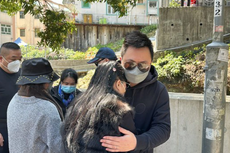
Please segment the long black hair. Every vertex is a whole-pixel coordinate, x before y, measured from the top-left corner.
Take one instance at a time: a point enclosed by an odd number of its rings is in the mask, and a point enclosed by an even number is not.
[[[76,151],[77,149],[76,141],[80,139],[84,133],[84,129],[91,125],[91,121],[98,120],[101,112],[100,108],[104,105],[109,102],[114,103],[114,108],[117,101],[125,102],[124,97],[114,90],[113,86],[116,80],[126,81],[124,70],[119,62],[111,61],[99,65],[96,70],[91,80],[87,89],[79,98],[74,101],[72,106],[67,111],[67,115],[65,119],[65,138],[68,143],[67,145],[69,150]],[[98,131],[101,126],[98,125]],[[97,125],[93,124],[95,128],[95,126]]]

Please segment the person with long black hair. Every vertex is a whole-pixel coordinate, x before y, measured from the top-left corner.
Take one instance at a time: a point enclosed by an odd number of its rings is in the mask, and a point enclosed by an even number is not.
[[[57,80],[59,77],[53,70],[48,60],[41,58],[36,58],[32,59],[26,60],[22,62],[22,70],[20,75],[16,83],[20,87],[19,91],[15,95],[10,102],[7,112],[7,122],[9,138],[9,149],[11,153],[65,153],[64,144],[62,140],[62,134],[61,129],[63,117],[62,109],[60,107],[57,103],[48,92],[48,90],[53,81]]]
[[[100,140],[103,136],[107,135],[120,136],[121,134],[119,131],[119,126],[128,129],[134,133],[136,132],[135,126],[133,120],[133,110],[126,102],[123,96],[126,90],[126,81],[124,69],[122,67],[119,62],[111,61],[99,65],[96,70],[93,76],[87,89],[80,97],[76,99],[71,107],[67,110],[67,114],[65,120],[65,135],[66,147],[69,152],[76,153],[100,153],[107,152],[105,148],[101,146]]]

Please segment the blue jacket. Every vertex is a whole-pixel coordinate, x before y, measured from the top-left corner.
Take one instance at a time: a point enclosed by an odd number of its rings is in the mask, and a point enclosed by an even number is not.
[[[154,66],[152,66],[148,75],[146,79],[142,82],[133,87],[129,87],[126,92],[125,97],[129,104],[135,108],[135,115],[134,119],[135,125],[138,135],[136,135],[137,141],[137,145],[135,150],[142,150],[139,152],[149,153],[153,153],[153,148],[157,147],[168,140],[170,136],[171,128],[170,129],[171,124],[170,117],[169,96],[166,88],[161,82],[157,80],[158,75],[156,71]]]

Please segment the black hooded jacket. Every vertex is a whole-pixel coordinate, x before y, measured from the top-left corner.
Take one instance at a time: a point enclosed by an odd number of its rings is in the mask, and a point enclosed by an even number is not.
[[[140,150],[145,153],[153,153],[153,149],[168,140],[170,136],[171,128],[170,129],[171,124],[170,117],[169,96],[166,88],[161,82],[157,80],[158,75],[156,70],[154,66],[152,66],[148,75],[146,79],[142,82],[133,87],[128,88],[126,92],[125,97],[129,104],[135,108],[135,115],[134,120],[138,135],[136,135],[137,141],[137,145],[135,150]]]

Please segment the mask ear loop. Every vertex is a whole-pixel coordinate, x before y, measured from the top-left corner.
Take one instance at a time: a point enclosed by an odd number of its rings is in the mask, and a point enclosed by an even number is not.
[[[2,56],[3,59],[9,64],[9,62],[4,58],[6,57]]]
[[[1,64],[2,66],[8,70],[8,69],[2,62]],[[4,59],[9,65],[9,63],[4,57],[4,56],[1,57]]]

